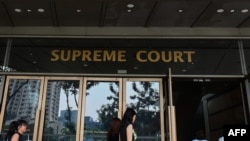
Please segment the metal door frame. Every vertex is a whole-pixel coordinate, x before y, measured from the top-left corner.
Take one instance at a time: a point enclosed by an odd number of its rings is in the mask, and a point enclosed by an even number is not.
[[[43,132],[45,117],[44,119],[45,115],[45,109],[47,92],[47,88],[48,84],[47,86],[49,80],[62,80],[60,81],[67,80],[65,81],[70,80],[74,80],[79,81],[79,93],[78,97],[79,105],[79,110],[82,106],[81,107],[82,103],[82,93],[83,87],[82,89],[83,83],[82,85],[83,81],[81,77],[60,77],[54,76],[56,77],[45,77],[44,85],[43,90],[42,105],[41,112],[40,117],[41,115],[40,125],[42,125],[43,126],[39,126],[38,132],[39,130],[38,137],[38,141],[42,141],[43,136]],[[77,124],[78,122],[76,129],[76,141],[80,140],[79,139],[79,135],[81,130],[80,129],[80,125],[81,121],[80,114],[81,116],[80,109],[77,116]]]
[[[44,77],[38,76],[7,76],[4,91],[4,95],[3,95],[1,111],[0,116],[0,132],[2,132],[3,121],[5,113],[6,112],[4,112],[7,105],[6,104],[7,100],[7,96],[9,88],[9,83],[11,79],[26,79],[35,80],[39,80],[41,81],[40,84],[39,98],[37,107],[36,112],[35,122],[34,126],[33,139],[31,140],[37,140],[38,138],[38,129],[39,125],[38,124],[41,116],[40,115],[41,109],[41,105],[43,93],[44,81]]]
[[[161,141],[165,141],[165,131],[164,110],[164,103],[165,105],[163,98],[164,100],[163,93],[163,83],[162,78],[123,78],[123,101],[122,105],[123,109],[123,113],[125,112],[126,106],[126,82],[129,81],[147,81],[152,82],[150,81],[159,82],[159,92],[160,98],[159,96],[160,108],[159,106],[160,110],[160,124],[161,128],[160,126],[161,134]]]
[[[111,78],[103,77],[84,77],[83,88],[83,93],[82,100],[83,102],[81,114],[81,125],[80,140],[83,140],[84,134],[84,130],[83,132],[84,126],[84,119],[85,107],[84,103],[86,103],[86,100],[84,94],[86,94],[86,85],[88,80],[95,81],[107,81],[105,82],[112,81],[118,81],[119,83],[119,106],[118,117],[121,118],[126,109],[126,82],[129,81],[150,81],[159,82],[160,106],[160,113],[161,137],[161,141],[165,141],[165,130],[164,117],[163,104],[164,106],[163,93],[163,88],[162,79],[160,78],[125,78],[115,77]]]
[[[118,117],[121,118],[121,110],[120,112],[121,106],[121,92],[122,88],[121,81],[122,83],[121,78],[117,78],[113,77],[115,78],[97,77],[83,77],[83,95],[81,101],[82,101],[82,105],[80,111],[81,109],[81,117],[80,128],[79,141],[83,141],[84,137],[84,126],[85,108],[86,98],[85,98],[86,96],[85,95],[87,91],[86,87],[87,85],[87,81],[98,81],[107,82],[118,81],[119,83],[119,106]]]

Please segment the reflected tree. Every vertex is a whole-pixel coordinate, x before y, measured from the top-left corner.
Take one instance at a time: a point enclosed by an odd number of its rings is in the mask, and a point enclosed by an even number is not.
[[[138,113],[138,119],[135,124],[135,129],[140,136],[151,136],[157,134],[158,131],[159,133],[160,125],[160,121],[159,123],[160,118],[159,105],[159,91],[153,88],[153,86],[154,82],[149,82],[147,81],[145,82],[142,81],[137,83],[135,82],[132,83],[132,90],[137,93],[129,97],[135,102],[131,103],[127,105],[135,109]]]
[[[152,88],[152,83],[154,82],[139,82],[138,84],[142,86],[142,89],[139,89],[136,82],[133,82],[132,85],[133,90],[137,93],[129,97],[133,100],[137,100],[139,102],[135,103],[130,103],[129,106],[136,109],[137,111],[141,110],[145,110],[149,111],[158,109],[159,97],[159,92]]]
[[[63,134],[75,134],[76,132],[75,124],[77,124],[72,121],[72,112],[71,107],[69,103],[69,96],[72,95],[74,96],[74,99],[76,107],[78,107],[77,97],[79,88],[79,81],[64,81],[61,85],[62,89],[63,89],[66,96],[67,109],[67,113],[64,116],[65,120],[66,118],[66,123],[65,121],[64,125],[66,128],[62,130]],[[87,83],[87,90],[94,86],[98,85],[99,82],[91,81]],[[89,95],[88,92],[87,95]]]
[[[119,99],[118,95],[119,97],[119,91],[116,90],[115,87],[118,87],[119,83],[117,82],[113,82],[109,84],[109,88],[112,94],[113,95],[108,96],[107,99],[111,104],[102,105],[100,109],[98,110],[97,111],[99,117],[99,121],[101,122],[103,126],[103,130],[108,130],[110,123],[111,119],[115,117],[117,117],[118,109]]]
[[[130,102],[132,99],[132,102],[127,104],[128,107],[132,107],[133,108],[137,111],[138,115],[138,119],[135,123],[135,129],[139,136],[154,136],[159,132],[160,128],[160,124],[159,99],[159,92],[158,90],[153,88],[153,86],[154,82],[133,82],[132,85],[132,89],[135,93],[136,94],[130,96]],[[107,130],[109,126],[110,119],[117,116],[117,110],[119,99],[118,95],[118,91],[115,91],[114,86],[113,84],[110,84],[110,90],[113,94],[109,96],[108,95],[107,100],[109,100],[111,104],[102,105],[102,107],[97,111],[99,116],[100,122],[103,123],[103,127],[106,131]],[[119,83],[115,83],[116,86]]]
[[[64,115],[65,120],[66,118],[66,123],[65,121],[64,126],[69,130],[69,134],[75,134],[76,132],[75,124],[76,123],[72,122],[71,109],[69,102],[69,96],[70,94],[74,96],[74,99],[76,107],[78,107],[78,105],[77,98],[76,98],[78,94],[79,85],[79,81],[64,81],[61,86],[64,91],[64,92],[66,96],[67,110],[67,114]]]
[[[88,90],[92,88],[94,86],[98,85],[100,83],[96,81],[88,81],[87,83],[86,90]],[[86,95],[87,96],[91,93],[87,92]]]

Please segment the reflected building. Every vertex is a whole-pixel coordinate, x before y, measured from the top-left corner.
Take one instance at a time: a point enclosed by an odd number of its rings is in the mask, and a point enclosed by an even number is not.
[[[45,111],[46,109],[46,113],[45,117],[46,121],[53,122],[51,121],[56,121],[58,120],[58,116],[60,100],[61,83],[62,82],[54,81],[48,81],[47,89]]]
[[[89,130],[99,130],[102,125],[102,123],[94,121],[92,117],[88,116],[84,116],[86,117],[83,119],[85,119],[84,124],[85,122],[85,127],[83,127]]]
[[[26,119],[30,121],[34,121],[35,117],[36,110],[39,99],[40,87],[40,81],[34,80],[20,80],[12,80],[10,81],[9,90],[9,99],[7,107],[7,111],[8,115],[9,115],[8,120],[13,120],[13,118],[18,119]],[[45,107],[46,111],[46,117],[45,115],[46,120],[50,122],[59,120],[58,119],[59,106],[60,98],[60,84],[57,82],[48,82],[48,86],[46,98],[46,103]]]
[[[34,80],[11,80],[9,86],[9,90],[7,104],[7,112],[9,116],[7,120],[12,120],[13,118],[18,119],[25,119],[30,121],[34,121],[35,117],[35,114],[38,102],[39,97],[40,85],[40,81]]]
[[[59,120],[63,123],[67,122],[66,116],[67,118],[69,114],[68,115],[68,110],[61,110],[60,113],[60,119],[62,120]],[[73,123],[77,123],[77,114],[78,110],[70,110],[71,114],[71,122]]]
[[[61,134],[62,129],[66,128],[65,127],[65,124],[69,122],[68,121],[66,118],[67,118],[69,114],[68,115],[68,110],[61,110],[60,113],[60,120],[58,120],[58,127],[57,134]],[[77,122],[77,116],[78,110],[70,110],[71,114],[71,124],[72,122],[75,126]]]
[[[93,122],[93,118],[89,116],[85,116],[85,122],[90,122],[88,123]]]
[[[48,81],[47,88],[46,98],[45,111],[45,123],[47,128],[52,128],[54,133],[58,133],[61,128],[59,119],[58,115],[59,111],[60,99],[61,86],[62,82],[58,81]]]

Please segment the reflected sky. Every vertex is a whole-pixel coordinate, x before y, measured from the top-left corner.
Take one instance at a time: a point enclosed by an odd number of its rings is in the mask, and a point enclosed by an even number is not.
[[[114,94],[109,90],[110,82],[102,82],[97,85],[92,87],[92,88],[87,91],[89,94],[90,95],[86,96],[86,105],[85,116],[89,116],[93,118],[94,121],[97,121],[98,119],[98,115],[97,110],[99,110],[100,109],[102,105],[106,105],[110,103],[109,99],[108,101],[106,97]],[[116,91],[118,89],[117,87]]]

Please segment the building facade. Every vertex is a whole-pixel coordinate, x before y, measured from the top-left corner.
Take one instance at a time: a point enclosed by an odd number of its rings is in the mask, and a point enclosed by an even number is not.
[[[2,49],[4,53],[2,57],[3,63],[8,62],[9,66],[2,66],[1,82],[2,96],[2,119],[2,135],[11,121],[20,118],[29,120],[30,130],[28,134],[38,139],[47,140],[105,140],[105,135],[109,125],[109,121],[114,117],[122,117],[122,111],[129,107],[133,107],[143,118],[138,120],[136,127],[140,140],[170,140],[170,118],[174,118],[176,135],[177,140],[195,139],[197,133],[203,132],[205,139],[216,140],[223,135],[224,125],[247,124],[249,119],[249,94],[249,83],[248,79],[249,67],[249,40],[203,39],[124,39],[120,40],[114,39],[42,39],[2,39]],[[172,115],[167,107],[171,105],[176,109]],[[168,78],[171,78],[172,86],[169,86]],[[28,48],[27,40],[32,43]],[[113,47],[120,46],[119,48],[109,47],[111,43]],[[38,123],[45,126],[37,127]],[[155,128],[151,128],[153,123]],[[91,123],[88,119],[92,119]]]

